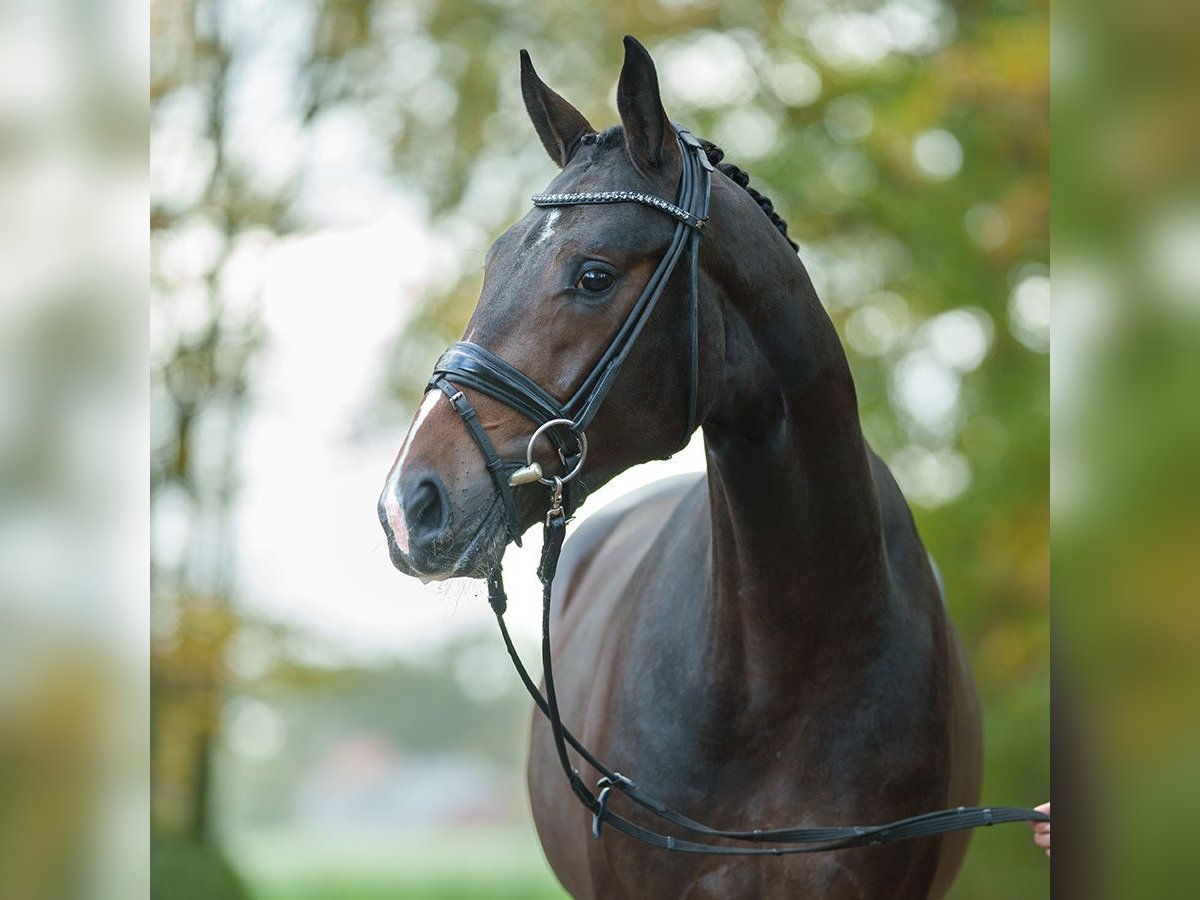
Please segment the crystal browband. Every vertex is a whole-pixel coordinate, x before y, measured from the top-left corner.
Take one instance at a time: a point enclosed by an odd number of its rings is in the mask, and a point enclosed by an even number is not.
[[[536,194],[531,197],[533,204],[540,207],[555,206],[601,204],[627,202],[636,202],[663,211],[700,232],[704,231],[707,220],[696,216],[679,206],[654,195],[638,192],[619,190],[618,191]]]

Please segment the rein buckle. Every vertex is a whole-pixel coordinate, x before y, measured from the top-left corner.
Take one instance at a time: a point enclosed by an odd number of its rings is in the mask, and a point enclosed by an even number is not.
[[[551,488],[551,494],[550,507],[547,514],[546,521],[546,526],[552,526],[557,524],[557,520],[562,520],[564,516],[563,501],[563,496],[564,480],[557,476],[553,478],[553,485]]]

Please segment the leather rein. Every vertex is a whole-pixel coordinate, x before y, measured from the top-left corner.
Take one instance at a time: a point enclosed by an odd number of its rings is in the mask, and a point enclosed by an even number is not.
[[[509,539],[522,544],[512,487],[537,481],[550,488],[550,504],[543,526],[543,545],[538,574],[543,589],[542,658],[545,693],[534,682],[514,646],[504,618],[508,602],[499,562],[488,578],[489,598],[505,647],[527,692],[550,725],[558,759],[572,791],[592,816],[592,835],[599,840],[604,824],[646,845],[676,852],[746,856],[812,853],[885,843],[1008,822],[1050,820],[1049,816],[1033,809],[1010,807],[961,807],[923,814],[876,826],[798,827],[733,831],[714,828],[670,808],[623,775],[607,767],[562,722],[554,681],[550,621],[552,587],[569,519],[587,495],[587,487],[580,475],[587,455],[586,430],[604,400],[686,249],[690,268],[688,303],[690,353],[688,419],[681,447],[696,428],[699,372],[698,331],[698,248],[707,223],[713,167],[699,141],[686,128],[674,125],[683,160],[678,200],[675,204],[653,195],[629,191],[536,194],[531,201],[540,207],[636,202],[661,211],[677,220],[670,245],[614,339],[571,397],[563,404],[517,369],[478,344],[464,340],[451,345],[436,364],[427,388],[443,390],[478,446],[504,508]],[[538,425],[528,443],[524,464],[502,460],[461,388],[469,388],[494,398]],[[613,789],[664,821],[700,836],[765,846],[732,846],[679,838],[647,829],[608,808]],[[563,466],[563,475],[547,477],[532,457],[535,442],[543,434],[550,440]],[[588,787],[567,756],[568,744],[600,775],[595,791]]]

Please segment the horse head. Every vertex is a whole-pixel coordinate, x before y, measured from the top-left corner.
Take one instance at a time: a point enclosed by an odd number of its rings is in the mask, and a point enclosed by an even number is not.
[[[524,50],[521,55],[522,92],[528,114],[541,141],[561,171],[540,197],[623,191],[642,195],[642,201],[536,206],[497,239],[487,253],[482,290],[463,337],[477,353],[518,371],[560,405],[579,395],[620,338],[678,236],[679,222],[646,202],[646,198],[677,199],[689,152],[663,108],[654,63],[642,45],[627,36],[617,95],[621,124],[598,133],[578,110],[541,81]],[[537,421],[449,374],[445,391],[429,387],[387,476],[378,509],[394,565],[403,572],[434,580],[458,576],[485,577],[498,562],[506,544],[545,515],[545,491],[535,483],[517,484],[508,500],[455,401],[465,401],[508,474],[523,463],[528,448],[548,481],[565,474],[563,447],[580,439],[568,428],[551,429],[529,446]],[[605,389],[603,402],[588,410],[585,480],[593,489],[632,465],[669,454],[685,442],[706,402],[707,375],[721,364],[723,338],[704,302],[703,275],[696,301],[690,299],[689,265],[668,271],[659,295]]]

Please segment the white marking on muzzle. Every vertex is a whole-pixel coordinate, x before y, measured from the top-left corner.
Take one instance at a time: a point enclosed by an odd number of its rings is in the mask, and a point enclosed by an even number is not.
[[[400,487],[402,474],[406,458],[421,427],[443,394],[439,389],[433,389],[426,394],[417,413],[416,417],[403,442],[398,460],[393,470],[393,488],[387,491],[384,502],[385,509],[395,542],[402,553],[408,555],[410,540],[403,505],[403,495]]]

